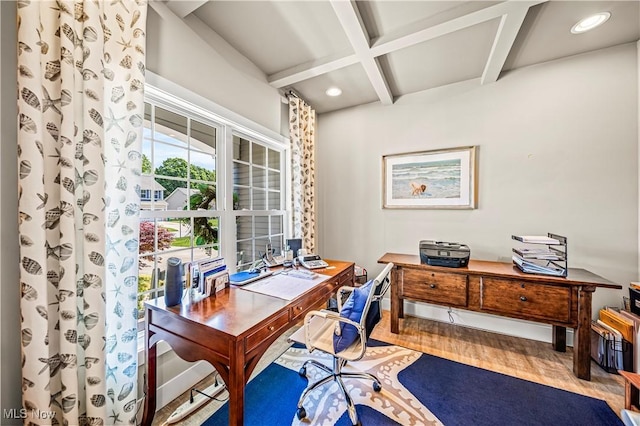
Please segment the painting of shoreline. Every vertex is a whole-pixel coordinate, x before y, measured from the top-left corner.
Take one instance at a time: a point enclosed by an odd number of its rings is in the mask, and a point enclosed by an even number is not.
[[[384,179],[383,208],[439,208],[472,209],[476,208],[477,195],[476,190],[476,146],[464,147],[383,156],[383,173]]]
[[[450,159],[452,160],[431,161],[418,163],[398,164],[392,166],[391,176],[392,178],[392,199],[410,199],[418,197],[429,198],[459,198],[461,193],[460,189],[461,159]],[[426,185],[425,191],[413,191],[417,184],[419,186]]]

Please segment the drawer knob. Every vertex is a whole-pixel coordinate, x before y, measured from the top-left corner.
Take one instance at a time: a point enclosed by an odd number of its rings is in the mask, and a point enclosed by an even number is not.
[[[434,289],[435,287],[436,289],[436,284],[430,284],[430,288]]]
[[[523,302],[526,302],[527,301],[527,297],[523,296],[520,296],[520,300]]]
[[[301,306],[297,306],[296,309],[300,311],[302,310],[302,307]]]
[[[269,329],[267,330],[272,331],[276,328],[272,325],[267,328]]]

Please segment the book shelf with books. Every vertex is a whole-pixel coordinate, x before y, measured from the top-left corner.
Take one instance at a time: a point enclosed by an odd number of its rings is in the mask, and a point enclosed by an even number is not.
[[[548,233],[547,236],[528,236],[512,235],[512,239],[521,242],[524,246],[511,248],[513,252],[512,259],[514,264],[524,273],[539,274],[566,277],[568,269],[567,262],[567,238],[558,234]]]

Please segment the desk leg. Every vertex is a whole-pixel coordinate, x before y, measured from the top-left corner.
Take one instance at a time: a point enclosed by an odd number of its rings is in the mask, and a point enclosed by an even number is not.
[[[157,387],[156,376],[157,347],[154,343],[150,348],[148,341],[145,350],[146,354],[145,373],[146,374],[145,387],[146,394],[145,398],[142,422],[142,426],[149,426],[152,424],[156,409],[156,391]]]
[[[390,300],[391,306],[391,316],[390,320],[391,328],[391,332],[395,334],[399,334],[399,318],[403,316],[403,301],[399,295],[399,276],[398,267],[393,267],[391,274],[391,296]]]
[[[229,397],[229,426],[242,426],[244,423],[244,394],[246,381],[245,374],[245,363],[244,342],[240,342],[230,343],[230,353],[236,353],[231,359],[231,363],[229,371],[229,381],[228,385]]]
[[[566,352],[566,327],[559,326],[553,325],[552,347],[555,351],[562,352]]]
[[[583,286],[578,289],[578,325],[574,333],[574,340],[573,371],[577,378],[586,380],[590,380],[591,347],[590,330],[592,311],[592,294],[595,290],[595,287],[591,287]]]

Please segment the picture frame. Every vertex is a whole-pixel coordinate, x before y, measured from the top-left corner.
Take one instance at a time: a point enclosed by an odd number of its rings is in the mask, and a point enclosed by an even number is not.
[[[387,155],[383,156],[383,208],[388,209],[475,209],[477,205],[477,146],[462,147]]]

